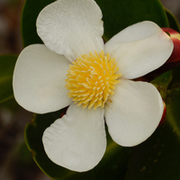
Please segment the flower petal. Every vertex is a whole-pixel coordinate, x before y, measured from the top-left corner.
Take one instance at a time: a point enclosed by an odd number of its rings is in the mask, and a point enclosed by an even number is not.
[[[123,80],[118,84],[116,85],[115,94],[110,97],[110,101],[107,103],[105,111],[105,116],[109,131],[109,132],[112,137],[114,141],[123,146],[134,146],[144,141],[154,132],[160,121],[163,113],[164,108],[162,98],[157,90],[152,84],[144,82],[136,82],[128,80]]]
[[[165,33],[163,31],[159,26],[152,22],[148,21],[144,21],[139,23],[138,23],[128,27],[116,35],[105,44],[105,52],[109,52],[112,56],[116,58],[117,63],[119,67],[119,72],[122,73],[122,77],[129,79],[133,79],[144,75],[156,69],[164,64],[170,56],[172,52],[173,48],[173,44],[169,36]]]
[[[92,0],[84,0],[86,1],[78,0],[58,0],[45,7],[40,13],[37,19],[37,31],[39,35],[47,46],[52,50],[60,54],[63,54],[68,60],[73,61],[78,57],[83,54],[89,54],[90,50],[92,52],[96,51],[99,52],[103,49],[103,41],[101,37],[103,33],[102,13],[100,9],[96,3]]]
[[[45,150],[49,158],[55,163],[68,169],[81,172],[86,171],[91,169],[98,164],[104,154],[106,147],[106,139],[104,123],[104,109],[99,108],[95,110],[90,110],[86,108],[78,107],[76,104],[72,103],[68,109],[66,114],[62,118],[55,121],[50,127],[46,129],[43,135],[43,142]]]
[[[13,85],[14,95],[17,102],[24,108],[30,111],[37,113],[45,113],[55,111],[67,106],[71,103],[71,99],[69,99],[67,95],[68,91],[65,87],[66,81],[65,83],[66,75],[67,71],[69,67],[69,61],[65,59],[65,57],[57,54],[51,51],[44,45],[37,44],[35,45],[31,45],[25,48],[21,53],[18,58],[15,68],[13,78]]]

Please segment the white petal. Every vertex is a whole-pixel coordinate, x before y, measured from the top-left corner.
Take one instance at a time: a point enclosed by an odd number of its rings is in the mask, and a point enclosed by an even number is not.
[[[164,107],[163,106],[163,102],[161,96],[157,90],[152,84],[144,82],[135,82],[128,80],[122,80],[116,87],[115,94],[110,97],[110,100],[106,106],[105,112],[105,116],[109,131],[109,132],[112,137],[114,141],[123,146],[134,146],[144,141],[154,132],[160,121],[162,116]]]
[[[43,142],[45,150],[49,158],[55,163],[68,169],[80,172],[89,170],[98,164],[104,154],[106,147],[106,139],[104,123],[104,109],[99,108],[95,110],[83,109],[82,107],[78,107],[76,104],[72,103],[68,109],[66,114],[62,118],[55,121],[50,127],[46,129],[43,135]]]
[[[75,60],[78,57],[83,54],[87,54],[87,53],[96,51],[99,52],[103,49],[103,41],[101,37],[103,33],[102,13],[100,9],[96,3],[92,0],[58,0],[45,7],[40,13],[37,20],[37,31],[39,35],[47,46],[52,50],[60,54],[66,55],[64,56],[71,61]]]
[[[65,59],[65,57],[57,54],[51,51],[44,45],[37,44],[35,45],[31,45],[25,48],[21,53],[18,58],[15,68],[13,78],[13,85],[14,95],[17,102],[24,108],[30,111],[37,113],[44,113],[58,110],[69,105],[71,103],[71,99],[69,99],[67,95],[68,91],[65,87],[66,82],[65,82],[67,71],[69,67],[69,61]]]
[[[110,53],[114,57],[116,58],[117,63],[119,67],[119,72],[122,73],[122,77],[129,79],[133,79],[144,75],[156,69],[164,64],[167,60],[171,54],[173,49],[173,44],[169,36],[165,33],[164,33],[162,29],[154,23],[149,21],[145,21],[133,25],[128,27],[119,33],[109,40],[105,46],[105,51]]]

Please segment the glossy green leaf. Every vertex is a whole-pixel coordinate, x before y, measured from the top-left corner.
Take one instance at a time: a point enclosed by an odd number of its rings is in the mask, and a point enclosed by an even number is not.
[[[168,27],[168,22],[166,14],[159,0],[122,0],[95,0],[100,7],[103,13],[104,28],[105,30],[103,38],[107,40],[120,31],[128,26],[138,22],[146,20],[150,20],[156,22],[159,26],[164,27]],[[41,39],[38,36],[36,30],[36,20],[39,13],[46,5],[51,3],[56,0],[26,0],[23,12],[22,19],[22,34],[24,42],[24,46],[36,43],[42,43]]]
[[[175,88],[179,88],[180,86],[180,65],[179,65],[173,69],[172,72],[172,78],[171,82],[169,86],[171,86],[168,88],[174,89]]]
[[[152,81],[152,83],[162,87],[162,88],[167,89],[172,80],[172,71],[168,71],[159,76],[155,79]]]
[[[112,1],[106,0],[96,0],[102,10],[103,14],[104,28],[105,29],[104,38],[106,40],[110,39],[111,37],[128,26],[141,21],[148,20],[152,21],[156,23],[161,27],[166,27],[168,26],[168,22],[166,14],[160,1],[156,0],[110,0]]]
[[[42,170],[43,171],[49,176],[53,179],[67,180],[72,179],[84,180],[85,179],[95,180],[100,179],[108,180],[111,179],[124,179],[126,171],[127,164],[127,160],[129,156],[130,148],[123,148],[114,143],[109,136],[110,135],[107,135],[108,143],[107,149],[105,154],[102,160],[101,161],[94,169],[87,172],[81,173],[74,172],[61,167],[55,164],[50,160],[49,159],[45,153],[42,142],[42,135],[45,129],[55,120],[61,116],[62,111],[58,111],[60,112],[46,114],[44,115],[36,115],[32,123],[28,124],[25,131],[25,136],[28,147],[32,153],[35,161]]]
[[[173,14],[168,10],[166,8],[166,12],[168,19],[169,23],[169,27],[179,32],[180,32],[180,27],[177,20]]]
[[[0,56],[0,88],[1,86],[0,91],[0,103],[1,103],[12,98],[13,97],[12,82],[12,77],[15,64],[16,60],[17,60],[17,56],[15,55],[4,55]]]
[[[159,76],[150,83],[154,84],[159,91],[163,99],[166,99],[167,95],[167,93],[169,86],[172,81],[172,71],[168,71]]]

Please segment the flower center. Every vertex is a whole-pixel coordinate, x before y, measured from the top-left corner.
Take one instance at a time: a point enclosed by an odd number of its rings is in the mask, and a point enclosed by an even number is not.
[[[108,97],[110,94],[114,94],[113,89],[115,89],[115,85],[120,82],[118,79],[121,75],[122,74],[117,74],[118,69],[117,65],[116,67],[117,63],[115,63],[115,58],[110,58],[109,54],[104,55],[104,52],[102,51],[98,54],[95,50],[95,54],[90,53],[89,54],[82,55],[75,60],[68,71],[67,77],[66,81],[67,83],[65,87],[70,91],[68,95],[79,107],[81,104],[84,109],[87,105],[89,109],[92,107],[95,109],[100,106],[103,108],[106,101],[107,101]]]

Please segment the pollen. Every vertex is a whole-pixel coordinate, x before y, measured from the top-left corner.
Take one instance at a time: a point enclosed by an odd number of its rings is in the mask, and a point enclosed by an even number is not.
[[[105,56],[104,51],[102,51],[98,54],[95,50],[94,54],[90,52],[89,54],[82,55],[75,60],[70,66],[70,67],[68,71],[66,82],[68,83],[64,86],[69,90],[68,96],[79,106],[82,106],[83,108],[88,107],[88,109],[94,108],[95,109],[100,106],[102,108],[103,108],[109,96],[114,94],[113,90],[115,89],[115,85],[121,81],[119,79],[121,75],[117,73],[119,69],[117,66],[117,63],[115,63],[115,58],[110,58],[110,56],[108,52]]]

